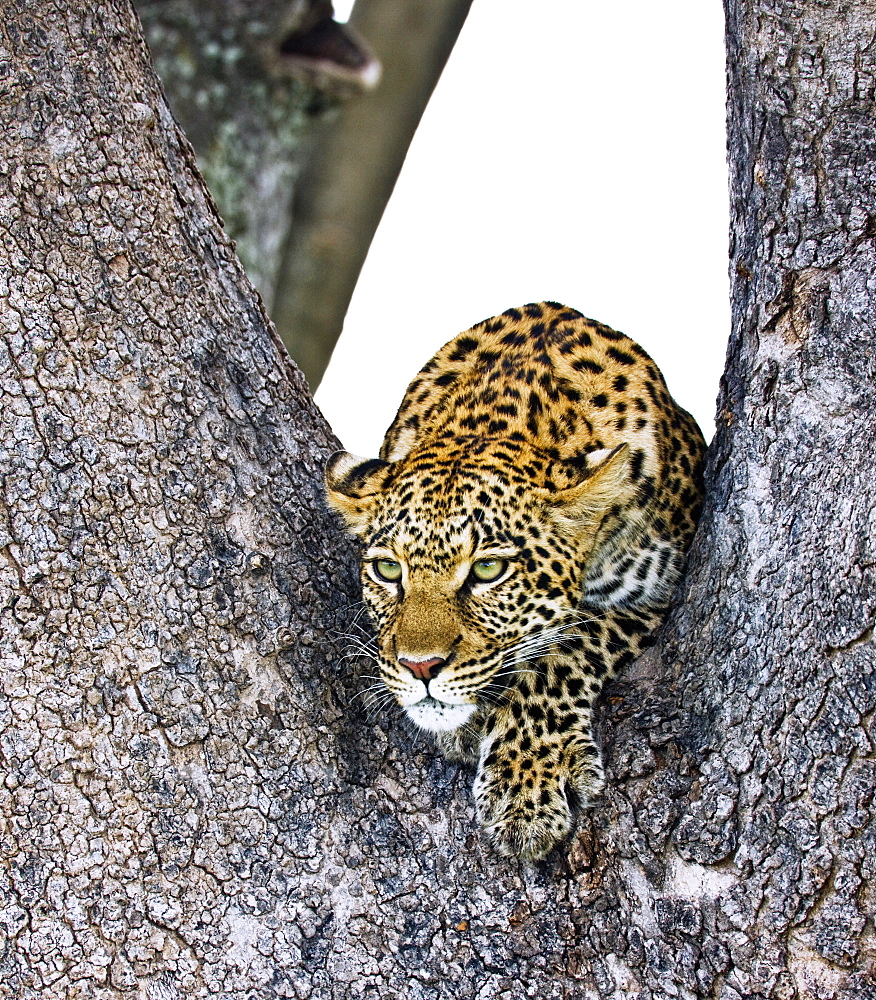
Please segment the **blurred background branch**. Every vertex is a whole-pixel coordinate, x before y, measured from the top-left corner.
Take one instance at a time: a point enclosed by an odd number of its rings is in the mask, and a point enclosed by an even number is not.
[[[348,26],[334,22],[331,4],[325,0],[140,0],[137,5],[156,66],[176,116],[193,145],[206,180],[250,278],[260,292],[284,342],[315,392],[341,331],[346,310],[375,231],[394,186],[417,125],[468,13],[472,0],[356,0]]]
[[[382,65],[382,79],[376,88],[344,106],[335,121],[322,123],[294,195],[293,220],[277,273],[272,316],[292,356],[301,365],[313,392],[319,384],[343,325],[344,316],[375,231],[392,192],[417,125],[464,22],[472,0],[357,0],[349,23],[367,41]]]

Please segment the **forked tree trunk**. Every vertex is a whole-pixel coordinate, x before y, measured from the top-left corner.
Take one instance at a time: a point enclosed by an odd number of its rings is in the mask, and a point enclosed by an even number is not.
[[[872,638],[874,607],[873,295],[876,61],[872,4],[728,0],[733,221],[734,326],[704,518],[681,603],[657,648],[608,694],[604,726],[610,790],[567,849],[534,868],[492,856],[476,834],[468,781],[390,715],[367,716],[359,697],[369,668],[341,659],[333,625],[355,599],[352,555],[320,504],[320,463],[336,444],[272,337],[159,93],[127,2],[65,5],[43,0],[7,0],[0,30],[0,320],[5,338],[0,360],[0,754],[0,996],[19,998],[454,998],[874,997],[875,759],[870,730],[876,704]]]

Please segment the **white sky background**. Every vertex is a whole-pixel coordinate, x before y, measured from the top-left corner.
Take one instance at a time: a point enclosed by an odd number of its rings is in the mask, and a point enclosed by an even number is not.
[[[346,449],[373,457],[412,377],[440,346],[464,329],[511,306],[544,299],[561,301],[637,339],[657,361],[676,400],[696,416],[708,440],[713,432],[715,402],[729,330],[727,267],[727,186],[725,160],[723,15],[720,0],[617,0],[610,4],[563,0],[476,0],[426,111],[360,277],[341,338],[316,399]],[[340,20],[353,3],[334,3]]]

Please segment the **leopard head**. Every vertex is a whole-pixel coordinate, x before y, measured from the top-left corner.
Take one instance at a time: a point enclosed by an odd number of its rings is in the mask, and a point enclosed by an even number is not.
[[[508,684],[521,663],[551,633],[575,622],[585,562],[598,541],[607,512],[624,499],[630,489],[628,447],[595,452],[574,463],[558,463],[553,457],[519,449],[512,454],[501,444],[465,440],[417,450],[397,461],[365,460],[341,451],[331,458],[326,469],[327,500],[361,542],[362,593],[378,633],[379,665],[384,683],[415,723],[434,732],[453,730],[464,724],[497,686]]]

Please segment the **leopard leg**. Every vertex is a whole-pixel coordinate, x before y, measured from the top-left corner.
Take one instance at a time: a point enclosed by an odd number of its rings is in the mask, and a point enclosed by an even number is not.
[[[574,825],[574,810],[590,807],[605,786],[601,755],[592,733],[593,708],[604,682],[650,643],[650,634],[662,616],[662,610],[642,612],[604,612],[576,637],[564,640],[564,648],[533,662],[522,680],[485,719],[483,740],[474,791],[480,822],[498,852],[532,861],[543,857],[569,835]]]
[[[562,704],[545,708],[528,702],[521,691],[501,714],[497,715],[482,747],[481,758],[473,788],[480,821],[497,852],[531,861],[544,857],[555,845],[568,837],[574,825],[574,810],[591,804],[603,790],[604,779],[600,753],[591,733],[592,714],[588,706]]]

